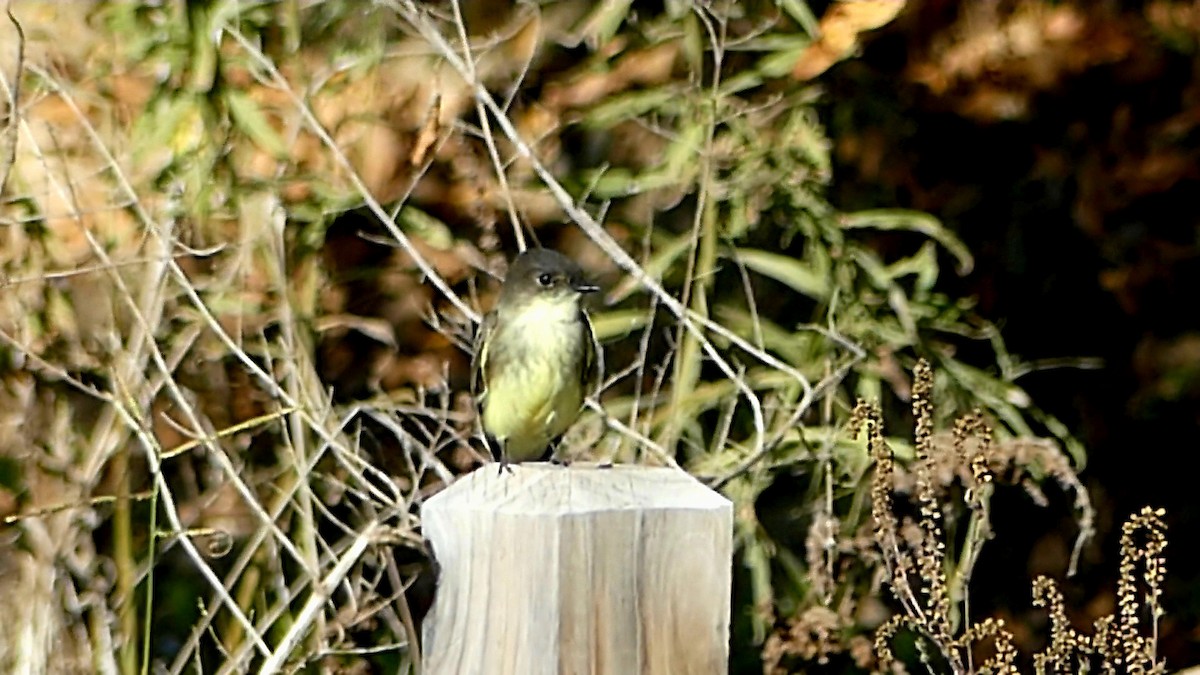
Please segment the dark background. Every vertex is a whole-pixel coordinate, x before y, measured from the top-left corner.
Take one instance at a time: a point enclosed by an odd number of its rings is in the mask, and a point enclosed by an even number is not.
[[[958,233],[977,258],[973,273],[955,280],[953,293],[978,297],[980,314],[999,323],[1012,354],[1032,363],[1094,356],[1100,367],[1038,369],[1018,381],[1041,407],[1062,420],[1087,445],[1088,463],[1081,475],[1099,512],[1099,534],[1088,547],[1078,576],[1066,583],[1068,615],[1081,630],[1115,607],[1121,522],[1145,505],[1165,508],[1169,543],[1161,653],[1174,668],[1200,662],[1200,553],[1192,543],[1198,518],[1194,464],[1200,434],[1200,324],[1196,295],[1200,287],[1200,170],[1200,96],[1195,39],[1173,29],[1200,27],[1200,9],[1193,3],[1092,3],[1068,8],[1030,3],[912,3],[897,21],[869,37],[860,58],[845,61],[827,73],[825,113],[837,161],[831,199],[847,211],[886,204],[929,211]],[[1045,509],[1018,495],[1002,496],[994,509],[997,537],[988,545],[976,576],[989,584],[972,594],[1003,615],[1029,613],[1029,580],[1041,572],[1062,579],[1072,531],[1069,500],[1059,493]],[[982,44],[1025,28],[1042,42],[1028,54],[1011,45],[970,60],[972,39]]]

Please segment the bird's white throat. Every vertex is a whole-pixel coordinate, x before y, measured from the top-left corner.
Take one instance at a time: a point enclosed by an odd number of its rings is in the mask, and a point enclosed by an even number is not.
[[[555,296],[549,297],[537,296],[528,301],[518,310],[502,318],[508,330],[518,333],[523,343],[533,349],[559,349],[564,342],[577,339],[578,331],[563,331],[563,325],[578,321],[580,310],[577,299],[572,297]]]

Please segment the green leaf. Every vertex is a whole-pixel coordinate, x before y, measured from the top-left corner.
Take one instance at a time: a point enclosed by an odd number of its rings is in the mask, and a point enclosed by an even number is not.
[[[958,263],[958,274],[963,275],[967,274],[973,269],[973,258],[965,244],[951,232],[938,220],[932,216],[922,212],[900,209],[879,209],[855,212],[841,215],[839,221],[842,227],[849,229],[868,228],[883,230],[904,230],[920,233],[936,241],[955,257]]]
[[[599,173],[591,172],[584,174],[592,186],[591,196],[602,199],[627,197],[659,189],[674,187],[686,182],[690,182],[690,176],[685,177],[677,175],[667,167],[660,166],[644,172],[634,173],[626,169],[614,168],[606,169]]]
[[[969,393],[970,397],[997,416],[1006,426],[1010,432],[1017,436],[1034,436],[1033,432],[1021,411],[1029,409],[1031,404],[1028,394],[1014,384],[999,379],[983,370],[968,365],[952,358],[939,358],[938,364],[942,372],[957,382],[960,391]]]
[[[663,165],[667,173],[676,177],[677,182],[690,182],[699,170],[699,157],[709,126],[698,121],[683,127],[666,150]]]
[[[1086,467],[1087,461],[1086,451],[1082,443],[1072,435],[1068,427],[1054,416],[1033,407],[1030,412],[1034,419],[1043,424],[1050,433],[1062,442],[1067,453],[1071,458],[1077,471],[1081,472]]]
[[[594,334],[599,341],[603,342],[625,336],[646,326],[650,318],[650,312],[646,309],[629,309],[592,313],[590,317]]]
[[[768,78],[779,78],[789,75],[800,56],[811,44],[811,40],[804,38],[795,38],[789,46],[767,54],[758,61],[755,67],[757,72]]]
[[[740,248],[736,250],[736,259],[753,271],[781,282],[800,293],[817,300],[826,300],[831,292],[831,276],[828,260],[817,253],[818,247],[809,247],[805,256],[812,259],[803,261],[784,255],[761,250]]]
[[[937,280],[939,270],[934,242],[926,242],[916,254],[893,263],[887,267],[888,273],[893,280],[910,275],[917,275],[916,287],[919,291],[926,292],[930,290]]]
[[[288,149],[282,138],[276,131],[258,105],[248,94],[234,90],[225,90],[224,97],[234,125],[259,147],[278,159],[287,159]]]
[[[416,235],[426,243],[439,250],[446,251],[450,250],[454,244],[454,238],[448,226],[442,221],[415,207],[405,206],[398,215],[397,221],[406,231]]]
[[[721,324],[744,338],[753,342],[756,336],[761,337],[761,346],[779,355],[788,363],[799,364],[803,359],[811,354],[811,332],[796,332],[783,328],[764,316],[752,316],[749,312],[725,302],[714,306],[714,314]]]
[[[604,0],[595,5],[593,10],[576,28],[577,35],[582,40],[593,50],[607,44],[613,37],[629,15],[632,0]]]
[[[750,70],[744,70],[723,79],[721,83],[719,92],[721,96],[731,96],[755,87],[762,85],[764,81],[764,77],[757,72]]]
[[[872,286],[879,290],[888,290],[892,282],[892,278],[887,268],[878,257],[874,251],[856,246],[850,249],[851,255],[858,266],[866,275]]]
[[[820,35],[819,21],[815,15],[804,0],[777,0],[777,5],[803,28],[809,37],[814,39]]]
[[[134,157],[140,168],[149,175],[158,175],[179,161],[181,157],[191,155],[201,149],[210,147],[209,140],[212,134],[207,104],[202,97],[183,95],[179,96],[164,96],[153,100],[134,123],[131,137],[133,141]]]
[[[684,109],[681,103],[684,92],[677,87],[665,86],[650,90],[609,97],[602,103],[596,105],[587,112],[582,121],[584,127],[592,129],[607,129],[620,122],[636,118],[651,112],[670,114],[680,114]]]

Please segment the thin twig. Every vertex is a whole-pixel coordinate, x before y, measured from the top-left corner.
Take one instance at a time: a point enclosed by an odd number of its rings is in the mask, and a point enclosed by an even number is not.
[[[505,203],[512,229],[520,251],[526,250],[526,242],[507,177],[507,173],[500,157],[485,109],[481,101],[477,99],[476,104],[477,115],[480,121],[482,136],[495,172]],[[451,4],[456,28],[463,49],[463,61],[470,73],[468,81],[475,81],[477,77],[476,67],[461,10],[459,0],[453,0]],[[522,77],[529,65],[527,61],[522,72]],[[519,86],[519,79],[514,85]]]
[[[21,93],[21,83],[23,78],[26,41],[26,37],[22,26],[15,16],[12,10],[12,0],[6,3],[6,14],[8,19],[17,33],[17,53],[14,71],[13,84],[11,88],[5,87],[8,97],[8,117],[2,134],[5,138],[8,146],[8,155],[0,163],[0,199],[5,195],[7,184],[12,168],[16,162],[20,113],[19,109]]]
[[[330,598],[335,587],[342,582],[351,569],[359,560],[367,548],[375,539],[380,527],[379,523],[370,523],[357,537],[350,548],[341,557],[334,568],[314,586],[313,591],[286,634],[281,640],[275,651],[270,654],[258,672],[263,675],[268,675],[278,672],[317,618],[325,604]]]

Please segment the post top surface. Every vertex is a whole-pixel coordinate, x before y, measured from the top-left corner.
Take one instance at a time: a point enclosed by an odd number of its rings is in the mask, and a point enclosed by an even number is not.
[[[608,468],[581,466],[562,467],[544,463],[511,465],[512,472],[502,474],[495,464],[486,465],[462,477],[426,502],[422,511],[482,510],[528,514],[578,514],[602,511],[674,509],[705,510],[731,508],[731,502],[678,468],[619,465]]]

